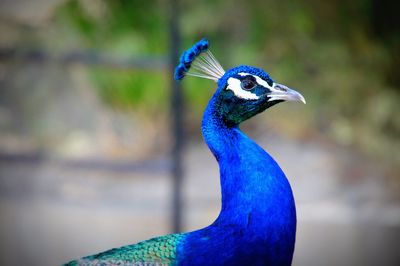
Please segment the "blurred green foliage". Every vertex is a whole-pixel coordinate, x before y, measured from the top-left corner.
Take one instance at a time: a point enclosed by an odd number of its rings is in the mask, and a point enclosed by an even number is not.
[[[111,71],[107,68],[99,67],[92,69],[90,74],[93,81],[98,84],[97,88],[104,101],[111,105],[123,108],[129,108],[133,106],[143,109],[157,110],[160,108],[164,108],[168,104],[165,99],[168,99],[168,95],[165,84],[168,84],[169,78],[163,73],[159,71],[137,71],[133,74],[132,72],[128,71],[123,72],[119,71]]]
[[[400,111],[400,76],[396,67],[400,62],[400,48],[399,20],[395,10],[397,4],[388,0],[322,1],[313,0],[293,1],[262,0],[248,1],[197,1],[181,1],[181,27],[183,38],[182,50],[204,36],[211,40],[212,50],[226,68],[240,64],[247,64],[262,67],[275,79],[300,90],[305,94],[309,108],[302,123],[306,126],[313,125],[318,131],[331,136],[341,144],[356,145],[371,153],[399,161]],[[106,53],[127,56],[166,56],[169,48],[169,26],[170,7],[168,1],[97,0],[89,1],[70,0],[57,11],[58,23],[71,27],[84,48],[101,50]],[[165,71],[123,71],[116,69],[92,68],[89,73],[105,101],[117,107],[146,107],[152,113],[168,106],[169,73]],[[201,112],[213,90],[213,84],[197,79],[184,80],[187,105],[197,114]]]
[[[94,1],[89,3],[85,1],[71,0],[59,8],[57,15],[57,20],[59,24],[66,26],[73,31],[73,37],[79,40],[79,46],[84,49],[97,50],[109,55],[142,58],[158,56],[164,57],[168,51],[168,30],[166,26],[168,22],[161,4],[153,1]],[[94,67],[89,70],[89,75],[105,102],[117,108],[140,109],[145,109],[152,114],[161,108],[168,108],[168,88],[169,80],[166,72],[157,70],[153,71],[137,69],[133,70],[122,70],[118,68]]]

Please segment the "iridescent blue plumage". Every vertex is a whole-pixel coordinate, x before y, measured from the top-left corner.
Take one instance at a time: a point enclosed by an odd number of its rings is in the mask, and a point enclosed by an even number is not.
[[[281,84],[277,83],[265,72],[261,69],[249,66],[238,66],[225,72],[209,51],[208,41],[202,40],[183,53],[175,72],[175,79],[180,80],[186,75],[202,77],[216,81],[218,87],[208,104],[203,116],[202,125],[202,133],[205,141],[219,164],[222,199],[222,207],[218,218],[208,227],[193,232],[165,236],[86,257],[80,261],[100,263],[98,265],[111,265],[116,262],[131,265],[143,262],[147,265],[173,265],[187,266],[213,265],[291,265],[294,249],[296,229],[296,209],[291,187],[285,175],[273,158],[239,129],[240,123],[282,101],[305,101],[301,94]],[[69,265],[76,265],[79,261],[74,261]],[[191,72],[193,67],[199,72]]]
[[[260,76],[267,81],[273,82],[267,73],[259,69],[246,66],[241,66],[227,71],[218,83],[218,88],[209,103],[203,116],[202,131],[204,139],[219,163],[222,195],[222,209],[216,221],[209,227],[187,234],[185,238],[185,244],[178,247],[178,265],[291,265],[295,242],[296,220],[296,210],[291,188],[284,174],[273,158],[239,129],[239,124],[232,123],[231,118],[225,117],[223,108],[232,103],[237,108],[241,105],[251,108],[252,101],[245,101],[236,97],[231,91],[226,89],[227,80],[243,72]],[[273,103],[264,103],[264,108],[269,107]]]

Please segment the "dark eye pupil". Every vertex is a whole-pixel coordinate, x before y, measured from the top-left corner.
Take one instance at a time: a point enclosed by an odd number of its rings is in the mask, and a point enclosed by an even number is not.
[[[246,78],[242,80],[241,85],[244,90],[249,90],[253,89],[256,85],[256,82],[254,77],[253,76],[250,76],[246,77]]]

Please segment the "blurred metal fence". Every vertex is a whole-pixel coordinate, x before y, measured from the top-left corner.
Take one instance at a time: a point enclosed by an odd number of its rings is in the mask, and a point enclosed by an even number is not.
[[[156,171],[162,171],[165,169],[170,169],[172,196],[171,200],[172,204],[171,227],[171,232],[177,232],[181,231],[182,225],[182,183],[183,176],[182,159],[182,153],[184,142],[184,135],[182,118],[183,108],[182,94],[180,84],[173,79],[174,69],[179,57],[180,47],[179,12],[179,5],[178,0],[170,0],[169,11],[169,57],[147,57],[125,58],[111,57],[95,51],[71,51],[60,54],[52,54],[43,49],[0,48],[0,62],[7,62],[11,61],[15,62],[40,64],[43,63],[56,63],[62,65],[79,64],[90,66],[99,65],[119,69],[142,69],[155,70],[164,69],[169,71],[171,79],[170,82],[170,126],[172,139],[171,156],[170,165],[166,166],[164,162],[155,162]],[[127,161],[118,163],[109,163],[102,161],[95,161],[91,160],[85,161],[59,161],[58,163],[64,166],[71,166],[81,168],[98,168],[121,171],[142,171],[145,169],[149,170],[149,163],[153,165],[154,161],[148,162],[131,162]],[[45,159],[42,154],[23,154],[19,155],[3,153],[0,153],[0,160],[7,162],[12,161],[21,161],[34,163]]]

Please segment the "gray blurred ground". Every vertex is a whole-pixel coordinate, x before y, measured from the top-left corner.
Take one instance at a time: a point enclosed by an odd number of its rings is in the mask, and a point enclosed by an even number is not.
[[[163,157],[149,163],[155,167],[140,167],[134,163],[129,168],[129,163],[107,162],[98,163],[28,158],[22,161],[3,158],[1,162],[0,183],[1,198],[0,205],[2,216],[0,220],[0,265],[56,265],[72,258],[94,253],[169,232],[171,210],[169,201],[171,185],[168,176],[168,161]],[[363,178],[350,185],[343,183],[338,179],[349,160],[355,161],[347,152],[317,143],[301,143],[268,134],[268,138],[258,140],[276,159],[287,174],[292,184],[298,207],[298,232],[294,265],[399,265],[400,259],[398,244],[400,237],[400,206],[390,202],[384,185],[372,166],[366,165]],[[185,229],[189,231],[208,225],[218,214],[220,201],[217,164],[204,145],[192,144],[188,147],[185,158],[187,176],[185,180]]]

